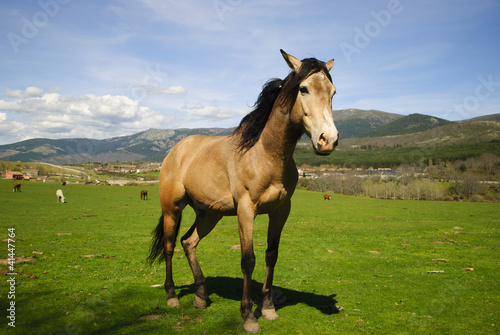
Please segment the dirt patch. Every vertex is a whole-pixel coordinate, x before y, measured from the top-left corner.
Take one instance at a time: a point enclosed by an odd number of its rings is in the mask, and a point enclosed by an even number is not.
[[[141,316],[140,319],[145,320],[157,320],[161,318],[163,316],[159,315],[144,315],[146,316]]]

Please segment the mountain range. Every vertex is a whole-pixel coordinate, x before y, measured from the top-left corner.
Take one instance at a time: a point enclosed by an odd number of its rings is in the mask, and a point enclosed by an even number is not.
[[[415,114],[406,116],[374,110],[345,109],[334,111],[335,123],[339,131],[341,140],[339,148],[365,144],[414,146],[431,145],[446,145],[451,143],[490,141],[500,139],[500,114],[489,115],[458,122],[452,122],[427,115]],[[55,139],[37,138],[0,146],[0,160],[31,162],[41,161],[58,164],[66,164],[88,162],[143,161],[161,161],[172,147],[180,140],[190,135],[196,134],[224,136],[233,132],[234,128],[203,128],[199,129],[151,129],[132,135],[99,140],[82,138],[72,139]]]

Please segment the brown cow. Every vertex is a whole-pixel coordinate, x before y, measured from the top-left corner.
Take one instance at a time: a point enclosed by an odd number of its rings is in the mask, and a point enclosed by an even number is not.
[[[146,200],[148,198],[148,194],[147,190],[142,190],[141,193],[141,200]]]
[[[327,194],[324,195],[324,200],[331,200],[331,196]]]
[[[15,183],[14,187],[13,188],[13,192],[21,192],[21,183]]]

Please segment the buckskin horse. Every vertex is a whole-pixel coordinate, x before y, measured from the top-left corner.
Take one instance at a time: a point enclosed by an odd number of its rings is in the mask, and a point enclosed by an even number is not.
[[[333,66],[333,59],[325,63],[313,58],[300,60],[280,50],[291,71],[285,79],[272,79],[265,84],[252,111],[243,118],[239,126],[228,136],[212,136],[194,135],[181,140],[164,159],[160,174],[159,192],[162,215],[156,228],[153,232],[153,239],[148,259],[151,264],[158,258],[164,258],[166,263],[166,278],[164,286],[167,294],[167,305],[171,307],[180,305],[172,277],[172,259],[183,210],[188,204],[194,209],[196,216],[195,222],[186,234],[180,239],[193,274],[196,288],[193,305],[202,309],[207,305],[206,281],[196,257],[195,250],[201,239],[209,234],[222,217],[237,215],[241,249],[241,268],[243,275],[243,294],[240,307],[244,331],[254,333],[261,329],[252,310],[251,279],[255,264],[253,245],[253,219],[259,214],[268,214],[269,220],[266,256],[266,274],[262,290],[263,300],[261,311],[264,319],[274,320],[278,318],[272,298],[272,284],[281,232],[291,209],[291,198],[296,186],[298,174],[293,154],[297,142],[304,133],[310,137],[314,151],[319,155],[329,155],[338,144],[338,132],[334,124],[332,112],[332,98],[336,91],[329,73]]]
[[[146,200],[148,198],[148,194],[147,190],[141,190],[141,195],[140,193],[141,200]]]

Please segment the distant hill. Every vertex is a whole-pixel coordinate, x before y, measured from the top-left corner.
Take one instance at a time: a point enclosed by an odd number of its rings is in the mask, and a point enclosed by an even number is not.
[[[412,114],[399,118],[392,122],[362,133],[357,137],[376,137],[396,135],[408,134],[421,132],[445,125],[452,123],[453,122],[427,115],[419,114]]]
[[[500,113],[496,114],[493,114],[481,116],[466,120],[460,122],[480,121],[500,121]]]
[[[187,136],[195,134],[214,135],[229,135],[233,129],[213,128],[204,128],[202,129],[183,129],[169,130],[151,129],[133,135],[100,140],[82,138],[78,139],[31,139],[12,144],[0,146],[0,160],[31,162],[40,161],[58,164],[63,164],[91,162],[136,161],[146,160],[151,161],[162,161],[165,156],[176,143]]]
[[[346,109],[342,110],[336,110],[333,114],[335,124],[340,134],[340,138],[347,138],[356,137],[361,134],[379,127],[390,123],[403,117],[402,115],[373,110]]]
[[[362,137],[345,139],[340,141],[340,150],[347,149],[353,147],[367,146],[378,147],[392,147],[396,146],[403,147],[410,147],[433,148],[443,146],[466,144],[495,141],[500,140],[500,121],[471,121],[467,122],[455,122],[442,126],[433,128],[420,132],[408,133],[397,135],[374,137]]]

